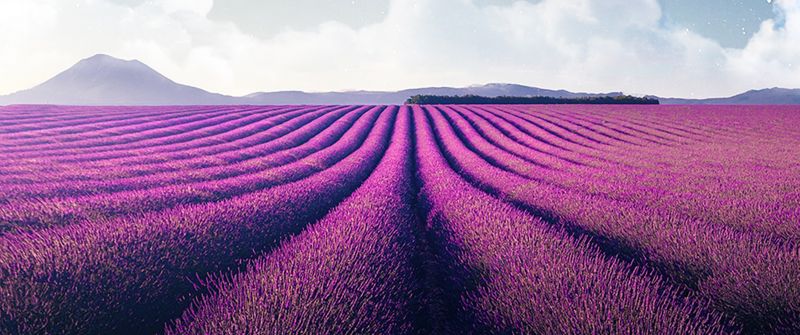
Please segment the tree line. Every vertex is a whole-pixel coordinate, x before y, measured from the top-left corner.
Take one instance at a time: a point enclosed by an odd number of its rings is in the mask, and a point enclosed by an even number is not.
[[[660,104],[657,99],[646,97],[637,97],[626,95],[567,98],[559,97],[535,96],[530,97],[506,96],[490,97],[474,95],[455,96],[437,95],[414,95],[407,99],[405,104],[416,104],[420,105],[439,104],[631,104],[654,105]]]

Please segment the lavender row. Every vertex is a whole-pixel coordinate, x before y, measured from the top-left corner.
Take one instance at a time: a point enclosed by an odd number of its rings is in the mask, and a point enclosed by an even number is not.
[[[574,135],[590,141],[606,150],[618,149],[619,146],[631,147],[642,146],[638,143],[632,143],[609,132],[593,126],[580,123],[573,120],[561,120],[545,113],[540,113],[531,114],[523,114],[527,116],[535,116],[535,119],[546,121],[552,124],[556,124],[561,128],[566,130]]]
[[[508,122],[490,113],[483,113],[477,109],[454,106],[448,110],[461,114],[488,139],[493,142],[506,140],[503,143],[512,143],[512,149],[524,152],[532,167],[540,167],[546,170],[567,170],[585,166],[596,166],[603,163],[594,156],[582,154],[554,145],[546,145],[544,141],[520,131],[514,123]]]
[[[786,126],[796,122],[796,115],[789,109],[778,107],[772,107],[765,109],[761,107],[710,106],[701,108],[687,108],[678,109],[667,107],[649,112],[656,113],[663,119],[671,119],[680,118],[684,126],[700,130],[711,135],[706,139],[719,140],[735,140],[744,137],[757,137],[762,138],[766,135],[771,136],[777,134],[786,133]],[[552,122],[564,124],[569,123],[582,124],[583,122],[576,119],[574,115],[583,114],[578,110],[559,110],[556,106],[523,112],[525,116],[550,117]],[[612,112],[611,108],[602,108],[606,115]],[[595,118],[599,122],[605,122],[609,117]],[[625,118],[630,118],[632,111],[626,110]],[[581,109],[592,109],[591,105],[587,107],[582,106]],[[621,153],[632,153],[629,149]],[[796,136],[798,132],[792,132],[792,136]],[[703,126],[691,126],[699,123]],[[653,157],[646,153],[644,157]],[[771,125],[768,129],[765,125]],[[553,113],[554,109],[558,113]],[[593,140],[597,140],[596,136]]]
[[[698,293],[712,301],[717,309],[734,315],[750,329],[779,332],[800,329],[800,309],[794,302],[799,301],[800,253],[796,247],[776,245],[756,236],[739,232],[725,227],[660,215],[658,211],[628,205],[622,202],[587,195],[521,177],[495,167],[464,145],[438,110],[429,109],[431,116],[442,139],[444,152],[466,177],[482,187],[525,208],[543,214],[555,223],[604,237],[615,250],[635,259],[666,275],[677,283],[685,284],[696,289]]]
[[[544,138],[548,135],[552,138],[557,138],[560,142],[564,146],[572,151],[579,152],[591,155],[596,155],[599,153],[603,153],[607,155],[607,151],[610,149],[608,144],[583,135],[575,131],[570,127],[542,117],[535,113],[522,112],[511,108],[496,108],[488,107],[493,112],[511,118],[512,122],[524,128],[525,131],[535,134],[537,138]]]
[[[72,224],[87,220],[96,220],[159,210],[182,204],[215,201],[251,192],[300,179],[325,169],[357,149],[366,138],[383,108],[374,106],[368,114],[360,118],[349,128],[347,123],[338,125],[330,132],[321,132],[308,141],[292,149],[279,151],[270,156],[263,157],[261,163],[253,166],[256,170],[251,173],[238,175],[228,178],[211,178],[207,181],[96,195],[84,197],[41,200],[21,200],[0,206],[0,231],[11,229],[39,229],[50,226]],[[341,127],[348,130],[341,135]]]
[[[495,146],[501,150],[483,150],[485,156],[497,165],[524,177],[556,184],[563,187],[586,191],[590,193],[632,203],[641,206],[658,208],[663,212],[674,213],[746,231],[757,232],[769,238],[777,238],[800,241],[800,229],[791,223],[800,219],[800,196],[797,192],[781,190],[776,192],[769,189],[777,186],[768,184],[748,192],[752,196],[745,198],[728,196],[724,189],[710,188],[723,176],[736,178],[737,172],[721,173],[717,171],[710,177],[701,178],[691,171],[676,169],[634,169],[624,166],[594,162],[592,166],[569,167],[561,166],[557,169],[541,168],[532,163],[543,157],[540,153],[529,149],[496,129],[490,124],[475,116],[472,110],[454,107],[455,113],[448,113],[453,118],[459,115],[469,121],[470,125],[463,123],[457,127],[472,142],[487,140],[492,144],[483,142],[482,147]],[[793,178],[788,174],[779,180],[782,185],[800,185],[797,177]],[[657,151],[663,157],[671,151],[660,147]],[[704,148],[704,144],[694,144],[694,150]],[[750,175],[741,179],[760,180]],[[781,200],[772,203],[777,196]],[[780,193],[767,197],[771,193]],[[770,172],[774,177],[776,172]]]
[[[172,106],[167,110],[162,106],[80,106],[58,105],[10,105],[8,106],[0,106],[0,113],[7,116],[5,122],[15,121],[15,123],[35,123],[41,120],[64,119],[79,119],[87,117],[98,117],[126,115],[139,115],[145,113],[161,112],[162,114],[177,113],[190,109],[206,108],[211,106],[190,105],[178,106]]]
[[[162,124],[162,129],[168,129],[176,133],[162,137],[158,136],[140,141],[133,141],[129,149],[125,145],[108,147],[100,145],[74,149],[63,149],[52,151],[29,150],[21,155],[1,155],[7,158],[0,170],[0,175],[11,176],[31,176],[51,172],[72,171],[107,162],[102,160],[126,158],[131,160],[142,159],[148,155],[164,152],[176,151],[202,145],[198,140],[203,140],[213,137],[224,137],[232,132],[237,133],[239,128],[247,127],[250,123],[266,118],[273,119],[280,118],[286,113],[285,109],[265,113],[249,112],[242,114],[230,113],[229,120],[220,120],[218,124],[213,125],[216,119],[212,118],[206,122],[210,127],[181,131],[180,125]],[[102,139],[108,141],[115,141],[116,135]]]
[[[673,150],[663,146],[656,146],[635,152],[631,150],[622,151],[622,155],[616,154],[612,152],[607,152],[608,155],[614,155],[614,161],[606,163],[623,163],[623,165],[640,167],[649,170],[663,170],[664,166],[646,165],[642,165],[642,163],[647,163],[656,159],[666,150]],[[776,135],[771,133],[768,137],[761,131],[748,131],[745,129],[738,132],[735,137],[714,138],[714,141],[696,141],[687,146],[675,147],[678,149],[684,149],[689,150],[691,154],[698,149],[696,145],[704,146],[710,144],[724,143],[724,144],[740,146],[749,144],[748,141],[753,142],[750,138],[736,141],[732,143],[729,141],[740,139],[743,137],[751,137],[755,136],[763,138],[767,137],[766,142],[778,142],[768,138]],[[759,112],[755,107],[740,111],[736,113],[711,114],[719,116],[713,118],[709,117],[701,118],[695,117],[705,122],[722,128],[721,124],[725,124],[732,119],[736,120],[745,119],[749,115]],[[761,122],[778,119],[781,120],[776,116],[785,115],[780,108],[775,108],[775,110],[768,110],[773,113],[763,114],[759,113]],[[718,175],[718,173],[705,173],[704,169],[696,169],[692,172],[702,173],[706,175]],[[781,137],[780,142],[791,142],[791,137]],[[697,109],[698,114],[703,115],[705,114],[699,114],[707,109]],[[780,157],[780,161],[786,161],[786,157]],[[720,158],[711,158],[711,160],[715,159],[718,161]],[[529,113],[539,113],[533,111],[529,111]],[[754,152],[760,152],[756,148]],[[686,118],[692,120],[688,115]],[[668,169],[663,171],[670,172]]]
[[[615,119],[611,117],[599,118],[594,117],[590,114],[583,112],[583,107],[579,107],[581,109],[569,114],[565,114],[563,110],[555,109],[544,109],[544,113],[558,118],[580,121],[583,123],[611,133],[630,142],[647,146],[660,145],[671,145],[686,141],[682,139],[675,139],[674,137],[659,133],[656,127],[652,124],[644,127],[636,125],[627,120],[623,121]],[[613,114],[610,107],[609,114]]]
[[[19,201],[35,197],[37,202],[43,202],[48,198],[77,198],[83,196],[147,189],[164,185],[174,185],[219,180],[253,174],[288,163],[290,159],[299,159],[312,153],[311,148],[322,148],[332,144],[338,139],[367,111],[367,107],[353,111],[345,110],[320,117],[292,132],[279,137],[269,134],[263,134],[269,137],[277,137],[267,142],[215,156],[211,156],[184,162],[177,161],[154,166],[150,169],[135,169],[135,174],[140,176],[125,178],[119,174],[129,174],[131,170],[97,170],[98,180],[76,181],[67,180],[62,182],[15,185],[7,185],[5,194],[0,195],[0,204],[11,202],[15,199]],[[281,126],[278,131],[289,129]]]
[[[616,122],[624,127],[633,129],[667,139],[680,141],[681,140],[700,141],[712,138],[717,134],[722,134],[717,131],[710,131],[707,129],[699,130],[687,125],[685,119],[678,123],[674,120],[670,120],[669,113],[664,113],[656,108],[632,108],[629,106],[623,106],[605,107],[601,109],[590,106],[581,106],[581,113],[601,122],[607,120]],[[566,110],[553,110],[559,112],[563,115]]]
[[[279,249],[252,262],[245,272],[231,278],[220,278],[210,285],[215,293],[199,299],[175,324],[168,328],[167,334],[406,334],[415,330],[415,319],[420,311],[415,301],[422,297],[413,267],[415,216],[412,206],[415,194],[411,187],[410,114],[403,110],[399,115],[387,154],[365,182],[356,191],[321,220],[299,235],[283,244]]]
[[[461,332],[491,333],[634,334],[704,334],[723,333],[725,329],[718,315],[707,312],[700,301],[679,296],[674,289],[640,271],[603,256],[597,249],[590,247],[586,241],[574,240],[561,231],[549,227],[542,221],[472,187],[451,168],[443,155],[431,128],[435,127],[421,110],[415,112],[419,170],[427,212],[428,227],[434,230],[439,238],[440,259],[451,274],[455,296],[452,301],[461,302],[452,315],[456,316],[451,327]]]
[[[65,128],[82,127],[86,125],[102,122],[126,120],[134,121],[155,116],[177,116],[188,113],[200,113],[217,109],[195,107],[174,107],[166,110],[162,107],[75,107],[53,106],[7,106],[0,107],[0,111],[4,117],[0,125],[0,133],[14,137],[24,132],[35,132],[39,130],[53,130],[57,128]],[[15,117],[10,112],[20,107],[27,107],[32,109],[31,113]],[[30,137],[29,134],[23,134],[23,137]],[[48,114],[53,109],[56,113]]]
[[[139,150],[121,150],[107,153],[82,155],[77,161],[75,156],[67,162],[52,162],[39,167],[35,172],[26,166],[17,167],[17,173],[7,173],[2,180],[10,183],[29,184],[44,180],[57,181],[104,179],[117,179],[191,168],[201,168],[230,163],[238,158],[245,159],[264,154],[261,150],[269,142],[284,136],[313,121],[330,117],[351,110],[351,108],[331,109],[322,109],[311,111],[304,110],[278,115],[257,123],[215,136],[199,138],[195,140],[171,146],[162,146],[156,151],[152,147]]]
[[[164,112],[158,113],[158,110],[141,110],[136,116],[129,113],[121,112],[122,109],[109,108],[105,113],[101,113],[84,112],[83,109],[74,109],[62,107],[57,109],[63,112],[56,114],[48,114],[46,109],[41,107],[37,115],[31,114],[15,115],[10,112],[11,107],[0,107],[0,114],[4,117],[0,124],[0,134],[10,138],[29,138],[34,134],[42,130],[47,131],[59,131],[63,129],[75,128],[79,129],[93,123],[130,119],[143,118],[159,115],[173,114],[177,115],[188,110],[175,109],[170,112]]]
[[[189,111],[176,116],[171,114],[154,116],[145,120],[125,118],[117,126],[101,123],[91,123],[82,130],[75,133],[67,133],[62,136],[50,132],[54,130],[45,130],[30,134],[15,142],[11,149],[1,152],[5,154],[23,153],[27,150],[34,150],[59,148],[86,147],[85,142],[102,144],[103,138],[120,136],[133,137],[139,132],[158,130],[166,125],[173,125],[177,126],[194,122],[201,122],[214,117],[223,118],[238,115],[232,107],[203,111]],[[252,110],[246,109],[241,112],[247,112]]]
[[[610,187],[622,195],[623,199],[674,213],[682,213],[698,219],[728,226],[738,230],[758,232],[768,237],[792,241],[800,241],[800,230],[792,223],[800,219],[800,193],[793,189],[800,185],[799,170],[790,166],[799,152],[789,153],[792,139],[776,133],[765,136],[761,130],[742,127],[737,138],[717,138],[712,141],[696,142],[690,145],[672,148],[656,147],[645,150],[631,160],[637,168],[617,168],[601,165],[601,174],[592,173],[575,179],[585,187],[596,188]],[[715,119],[708,118],[708,123],[719,123],[731,117],[744,120],[746,115],[759,112],[755,106],[738,114],[729,111]],[[776,108],[771,115],[763,115],[756,124],[761,125],[780,116],[782,111]],[[754,140],[743,134],[754,131],[760,139]]]
[[[175,318],[197,292],[189,278],[205,278],[211,274],[235,270],[238,261],[254,256],[274,246],[284,237],[298,232],[308,223],[318,219],[352,192],[367,178],[385,152],[397,110],[387,110],[382,114],[370,134],[357,150],[329,168],[299,181],[218,203],[187,206],[134,218],[125,218],[50,229],[31,234],[16,234],[0,237],[0,297],[0,333],[152,333],[161,329],[166,321]]]
[[[581,106],[569,109],[554,107],[541,108],[534,111],[530,110],[528,112],[540,113],[558,119],[570,119],[584,124],[588,123],[618,132],[626,132],[626,130],[640,134],[675,142],[686,140],[694,141],[729,135],[732,129],[714,128],[703,128],[698,125],[693,125],[691,120],[676,118],[677,111],[668,110],[672,107],[660,107],[604,106],[600,108],[593,106]]]
[[[698,159],[687,162],[685,154],[687,147],[672,148],[658,147],[642,152],[651,157],[646,160],[640,157],[635,166],[598,161],[585,161],[587,167],[565,167],[577,175],[560,174],[538,169],[535,173],[538,178],[544,173],[551,172],[560,183],[564,183],[632,201],[645,201],[650,205],[672,210],[679,209],[683,212],[719,223],[762,230],[769,235],[787,237],[791,234],[797,234],[797,228],[793,232],[787,224],[793,220],[786,216],[799,214],[798,193],[785,188],[800,184],[800,180],[789,165],[792,161],[786,154],[780,153],[768,164],[775,165],[774,169],[752,169],[745,166],[728,169],[715,168],[715,163],[725,156],[739,157],[739,164],[758,164],[763,161],[748,162],[743,159],[756,153],[763,158],[763,153],[780,152],[779,143],[788,143],[787,139],[753,144],[745,142],[716,141],[708,143],[692,143],[690,150],[700,159],[708,157],[707,162]],[[473,109],[458,109],[483,136],[493,143],[516,156],[528,160],[542,158],[539,153],[523,147],[532,140],[508,127],[502,129],[502,136],[494,127],[502,126],[502,122],[496,120],[488,125],[473,114],[481,114]],[[725,184],[740,184],[736,194],[731,194],[723,188]],[[498,162],[512,169],[516,166],[535,167],[508,163],[508,159],[502,159]],[[782,232],[768,232],[773,228]],[[669,168],[665,169],[663,164],[669,163]]]
[[[181,124],[156,124],[154,129],[140,131],[119,133],[107,130],[101,130],[94,133],[109,133],[114,135],[98,138],[94,138],[66,143],[58,143],[41,148],[37,147],[29,148],[16,148],[21,152],[9,153],[3,153],[2,156],[8,159],[51,159],[76,154],[97,153],[118,150],[142,149],[155,145],[165,145],[184,142],[199,136],[208,136],[227,129],[223,127],[216,127],[221,123],[238,120],[259,113],[255,110],[245,110],[234,113],[221,113],[215,116]]]
[[[538,151],[544,151],[551,155],[558,155],[565,160],[585,165],[592,165],[596,162],[606,163],[604,162],[614,163],[606,152],[587,143],[583,143],[580,139],[571,137],[569,132],[559,128],[557,124],[551,124],[538,120],[531,120],[518,115],[511,108],[499,108],[491,106],[476,106],[469,109],[481,115],[491,123],[496,124],[500,123],[508,125],[500,130],[506,134],[515,133],[514,139]]]

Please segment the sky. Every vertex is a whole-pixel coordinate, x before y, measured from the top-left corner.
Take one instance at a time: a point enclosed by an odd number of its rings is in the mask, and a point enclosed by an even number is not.
[[[707,97],[726,96],[757,88],[776,87],[800,88],[800,0],[310,0],[0,0],[0,95],[35,86],[82,59],[98,53],[142,61],[173,80],[219,93],[242,95],[260,91],[291,90],[321,91],[342,90],[390,90],[427,86],[465,86],[494,82],[515,83],[546,88],[590,92],[622,91],[631,94],[654,94],[667,97]]]

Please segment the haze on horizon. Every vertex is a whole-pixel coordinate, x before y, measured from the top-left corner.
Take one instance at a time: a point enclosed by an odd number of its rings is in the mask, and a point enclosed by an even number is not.
[[[259,91],[290,90],[324,91],[356,89],[391,90],[427,86],[463,86],[492,82],[506,82],[547,88],[591,92],[623,91],[627,93],[696,98],[732,95],[752,88],[800,86],[800,0],[504,0],[295,0],[260,1],[256,0],[0,0],[0,95],[32,87],[86,57],[100,52],[127,59],[138,59],[178,82],[225,94],[242,95]]]

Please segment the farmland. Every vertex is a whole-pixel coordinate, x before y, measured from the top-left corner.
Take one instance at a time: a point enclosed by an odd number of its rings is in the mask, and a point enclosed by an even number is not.
[[[552,334],[800,334],[800,111],[797,107],[757,106],[521,105],[62,107],[60,107],[19,105],[0,108],[0,334],[441,334],[445,333]]]

